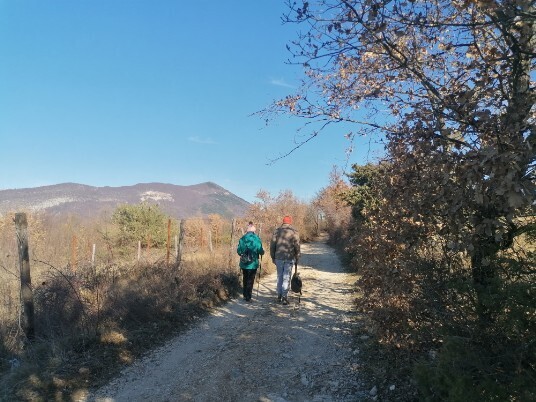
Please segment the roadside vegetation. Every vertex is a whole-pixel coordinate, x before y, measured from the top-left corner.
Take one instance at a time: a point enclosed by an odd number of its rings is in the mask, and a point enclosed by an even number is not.
[[[361,134],[380,139],[385,147],[383,156],[344,174],[334,171],[328,185],[309,203],[301,202],[290,190],[275,196],[261,190],[247,215],[238,221],[234,239],[249,219],[255,222],[265,245],[284,214],[291,214],[305,241],[324,229],[330,233],[330,241],[346,254],[348,265],[359,273],[357,307],[368,323],[356,337],[362,346],[359,361],[372,399],[387,401],[525,401],[536,400],[536,227],[534,63],[536,9],[530,0],[340,1],[290,2],[286,22],[300,24],[301,34],[289,47],[295,62],[306,69],[303,84],[296,93],[278,101],[260,114],[269,119],[285,113],[307,119],[307,127],[320,126],[304,143],[315,137],[324,126],[338,124],[350,139]],[[104,378],[121,368],[111,362],[129,362],[146,347],[185,326],[193,318],[238,290],[236,257],[231,240],[231,224],[216,217],[187,220],[184,265],[169,264],[166,256],[167,223],[157,208],[129,207],[119,208],[111,219],[83,226],[74,219],[55,224],[39,216],[30,219],[33,262],[38,278],[34,283],[39,326],[37,342],[26,343],[19,329],[15,240],[9,216],[1,221],[1,288],[0,339],[1,398],[13,394],[23,401],[31,395],[45,395],[60,400],[88,380],[93,383],[105,366]],[[96,263],[87,263],[94,238],[101,239]],[[262,268],[274,269],[267,257]]]
[[[19,260],[13,216],[9,215],[0,219],[0,295],[0,400],[13,401],[71,400],[81,390],[107,380],[140,355],[175,335],[211,308],[237,295],[240,289],[236,243],[250,220],[254,219],[267,250],[272,232],[286,213],[292,213],[303,232],[304,239],[312,237],[314,225],[308,225],[304,205],[289,190],[275,197],[261,190],[259,202],[252,205],[250,215],[228,221],[217,215],[190,218],[179,221],[168,217],[155,204],[119,205],[111,216],[89,222],[70,217],[64,220],[40,215],[28,215],[31,275],[35,315],[35,338],[27,339],[20,322],[21,313]],[[274,268],[269,258],[264,258],[262,272],[271,272]],[[257,213],[262,204],[262,214]]]
[[[378,0],[336,1],[288,1],[289,11],[284,21],[300,26],[299,35],[289,46],[293,63],[304,67],[303,84],[294,92],[260,113],[267,119],[283,114],[306,119],[311,137],[302,136],[304,145],[327,126],[338,127],[349,139],[364,136],[376,139],[384,145],[384,154],[366,166],[355,166],[349,174],[350,186],[340,194],[352,207],[351,222],[328,225],[345,244],[352,266],[361,274],[359,285],[362,295],[356,306],[370,319],[369,349],[364,358],[372,396],[383,401],[423,400],[434,401],[525,401],[536,400],[536,371],[535,232],[535,159],[536,139],[534,77],[536,38],[536,9],[533,0],[382,1]],[[334,182],[329,191],[340,192]]]

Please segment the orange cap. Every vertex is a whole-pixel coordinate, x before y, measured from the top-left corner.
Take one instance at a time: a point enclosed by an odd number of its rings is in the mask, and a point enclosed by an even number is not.
[[[292,217],[290,216],[285,216],[283,219],[283,223],[286,224],[291,224],[292,222]]]

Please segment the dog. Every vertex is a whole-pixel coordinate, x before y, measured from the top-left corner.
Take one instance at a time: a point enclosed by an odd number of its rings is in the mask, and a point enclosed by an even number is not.
[[[298,272],[295,272],[292,277],[291,280],[291,288],[292,292],[297,293],[299,293],[300,297],[299,295],[298,301],[300,304],[302,292],[302,287],[303,285],[302,280]]]

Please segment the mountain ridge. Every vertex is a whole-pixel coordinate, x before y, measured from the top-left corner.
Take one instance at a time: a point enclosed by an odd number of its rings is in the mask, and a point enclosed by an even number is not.
[[[83,218],[97,217],[104,212],[111,212],[121,204],[138,204],[142,202],[146,202],[159,205],[162,211],[177,219],[214,214],[218,214],[223,217],[230,218],[243,215],[250,206],[248,202],[215,183],[209,181],[192,185],[178,185],[167,183],[155,182],[115,187],[108,186],[100,187],[70,182],[30,188],[0,190],[0,216],[15,212],[39,212],[57,216],[68,215],[77,215]]]

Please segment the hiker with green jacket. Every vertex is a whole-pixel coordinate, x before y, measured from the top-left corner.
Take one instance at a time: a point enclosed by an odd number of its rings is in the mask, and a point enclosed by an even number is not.
[[[249,222],[246,233],[240,238],[237,248],[237,252],[240,257],[240,261],[239,266],[243,274],[243,296],[245,301],[250,302],[251,300],[256,273],[259,266],[259,256],[265,255],[261,240],[255,233],[256,229],[252,222]]]
[[[292,216],[284,216],[283,223],[273,234],[270,245],[270,255],[272,260],[276,266],[277,272],[277,301],[287,305],[288,303],[287,295],[289,290],[290,278],[293,266],[297,265],[300,254],[300,240],[298,231],[292,225]]]

